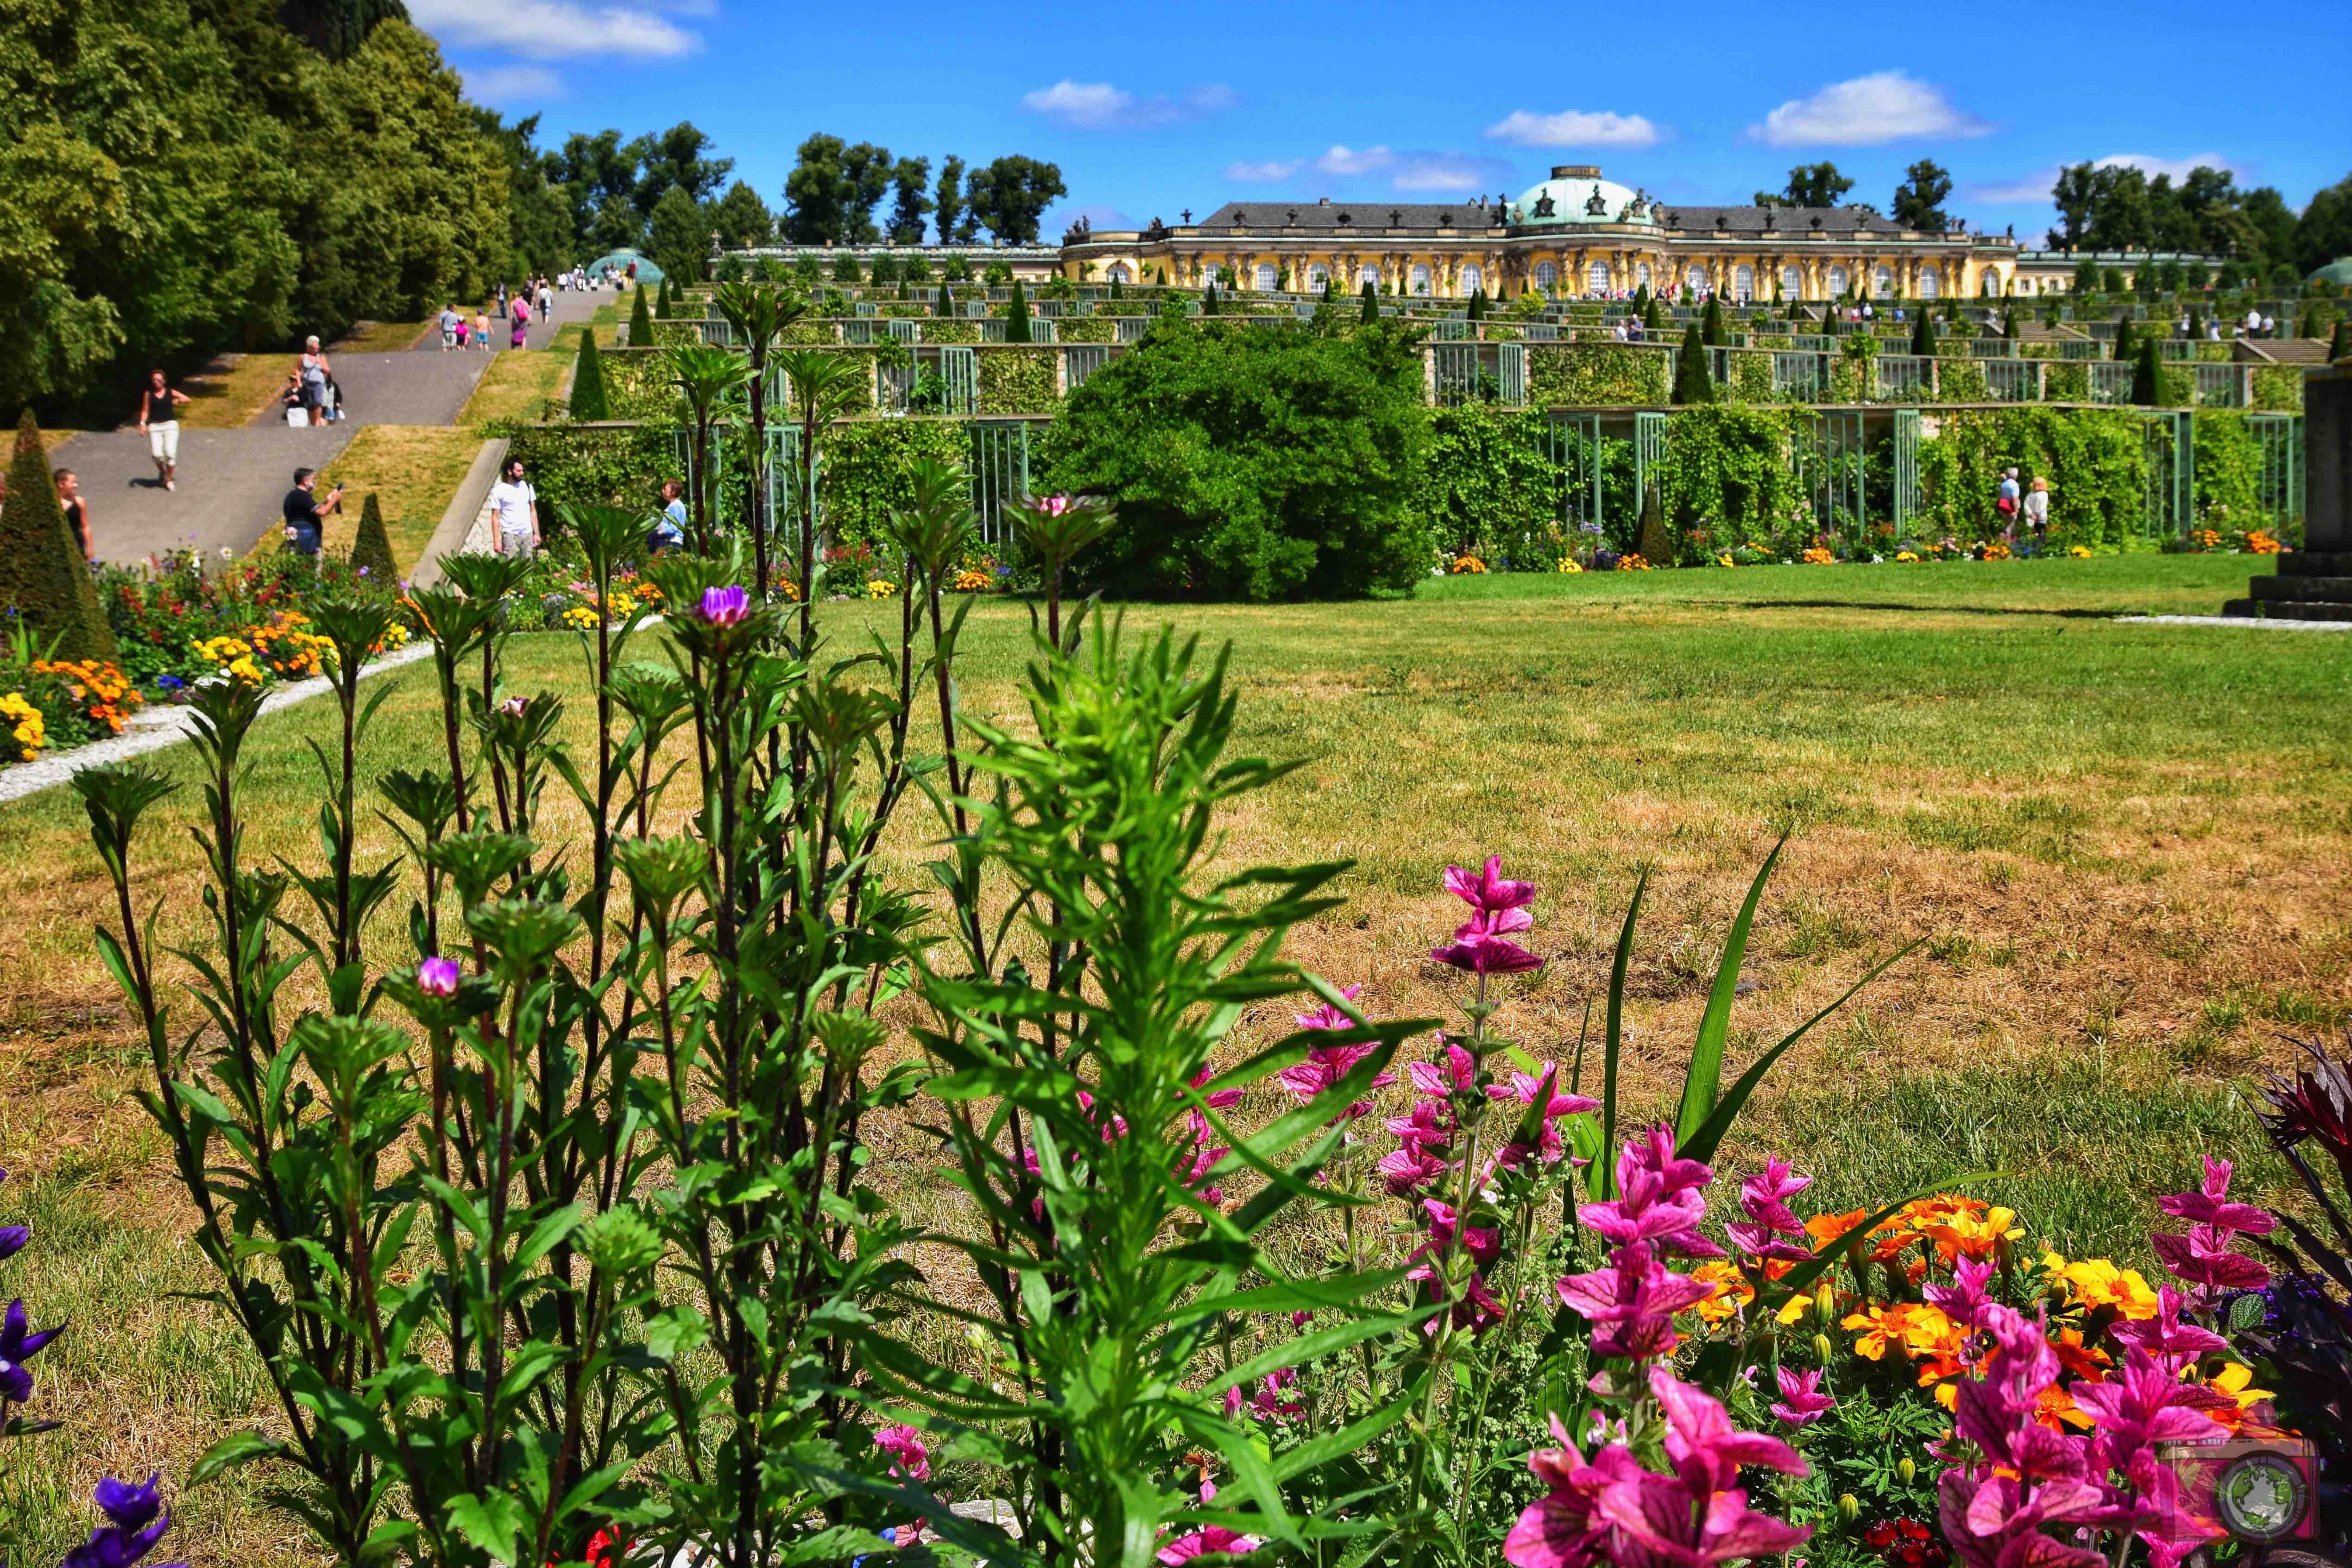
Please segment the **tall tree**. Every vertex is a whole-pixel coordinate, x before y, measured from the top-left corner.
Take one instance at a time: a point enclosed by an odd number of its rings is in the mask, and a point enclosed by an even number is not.
[[[509,125],[492,110],[468,105],[479,132],[503,151],[507,161],[510,255],[500,270],[509,280],[538,272],[554,273],[577,257],[577,240],[571,204],[564,190],[550,179],[547,156],[534,143],[541,118],[534,114]]]
[[[384,20],[409,21],[408,12],[401,0],[284,0],[277,14],[286,27],[311,48],[331,60],[341,61],[359,50],[378,23]]]
[[[832,245],[845,225],[848,194],[842,162],[845,145],[839,137],[821,132],[811,135],[799,145],[795,165],[785,183],[786,207],[782,227],[786,240],[798,245]]]
[[[683,185],[671,185],[656,204],[648,225],[648,254],[667,277],[702,278],[710,234],[715,225],[715,210],[695,201]]]
[[[1892,197],[1891,214],[1899,226],[1915,231],[1940,232],[1949,225],[1943,205],[1954,185],[1949,172],[1931,159],[1922,159],[1908,166],[1906,182],[1896,187]]]
[[[924,240],[927,218],[934,207],[928,191],[929,159],[919,157],[900,158],[894,167],[895,202],[887,224],[888,237],[900,246],[919,246]]]
[[[949,155],[943,160],[934,196],[938,236],[941,245],[957,242],[959,224],[966,219],[967,212],[961,183],[966,164],[958,155]]]
[[[725,243],[737,247],[769,244],[774,236],[775,219],[762,200],[748,183],[738,179],[717,205],[714,224]]]
[[[839,244],[870,244],[879,239],[882,234],[874,218],[874,211],[890,187],[897,167],[887,149],[867,141],[847,147],[841,157],[844,178],[844,225],[834,242]]]
[[[575,244],[584,251],[614,248],[614,245],[634,243],[635,224],[642,219],[633,204],[638,167],[633,155],[624,150],[620,131],[608,129],[592,136],[576,132],[567,137],[559,151],[545,157],[547,179],[562,188],[572,212]]]
[[[2298,220],[2292,236],[2292,249],[2285,254],[2298,274],[2306,275],[2337,258],[2352,255],[2352,174],[2344,180],[2315,193]]]
[[[2261,186],[2246,193],[2239,210],[2250,239],[2251,248],[2233,248],[2227,254],[2266,265],[2273,259],[2294,256],[2297,216],[2275,187]]]
[[[983,168],[972,171],[968,180],[969,204],[972,216],[1003,244],[1030,244],[1038,238],[1043,213],[1054,201],[1067,193],[1057,165],[1016,155],[998,158]]]
[[[1780,193],[1757,192],[1754,204],[1760,206],[1836,207],[1842,197],[1853,187],[1853,180],[1842,175],[1834,164],[1826,161],[1819,163],[1791,167],[1785,189]]]
[[[2085,242],[2093,249],[2108,250],[2148,249],[2155,235],[2147,176],[2139,168],[2126,165],[2111,165],[2095,170],[2090,225]]]
[[[2096,198],[2096,172],[2089,162],[2062,168],[2053,186],[2052,200],[2061,220],[2051,236],[2057,245],[2068,250],[2088,247],[2093,212]]]
[[[714,199],[734,165],[732,159],[714,159],[704,156],[712,144],[709,137],[689,121],[682,121],[663,132],[638,137],[624,150],[638,169],[631,196],[639,213],[648,219],[667,191],[672,188],[683,189],[690,200],[698,204]]]

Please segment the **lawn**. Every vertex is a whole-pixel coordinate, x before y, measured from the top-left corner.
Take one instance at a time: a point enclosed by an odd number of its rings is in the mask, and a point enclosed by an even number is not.
[[[1974,1190],[2020,1210],[2032,1241],[2143,1262],[2153,1196],[2187,1183],[2200,1152],[2252,1148],[2242,1084],[2287,1055],[2275,1032],[2336,1029],[2347,1017],[2346,882],[2352,853],[2352,637],[2114,622],[2118,612],[2211,610],[2250,570],[2243,558],[2139,556],[1995,566],[1794,568],[1433,582],[1412,601],[1345,606],[1129,608],[1129,636],[1163,622],[1233,645],[1244,750],[1305,765],[1225,825],[1231,860],[1351,858],[1347,904],[1301,933],[1298,956],[1388,1015],[1438,1016],[1458,1008],[1456,977],[1425,959],[1457,915],[1437,884],[1444,864],[1494,852],[1539,888],[1532,943],[1550,966],[1510,988],[1496,1026],[1539,1055],[1570,1054],[1637,874],[1652,875],[1629,987],[1632,1092],[1654,1105],[1673,1091],[1719,943],[1748,881],[1782,831],[1792,835],[1760,917],[1735,1020],[1735,1067],[1906,943],[1919,948],[1782,1061],[1724,1161],[1737,1174],[1781,1151],[1822,1176],[1807,1202],[1842,1209],[1960,1169],[2000,1172]],[[165,1299],[210,1283],[184,1245],[169,1172],[135,1103],[142,1059],[88,939],[104,884],[71,797],[56,791],[0,810],[0,888],[18,934],[0,954],[10,1095],[0,1099],[0,1218],[32,1218],[34,1246],[6,1265],[8,1291],[74,1326],[42,1360],[43,1398],[73,1429],[22,1449],[0,1519],[32,1517],[100,1472],[184,1471],[205,1445],[258,1408],[252,1366],[211,1312]],[[249,859],[316,862],[315,765],[303,741],[327,736],[332,708],[318,703],[266,720],[254,744]],[[192,1491],[173,1550],[195,1562],[299,1562],[237,1481]],[[969,712],[1011,717],[1030,623],[1022,606],[992,601],[972,613],[961,691]],[[145,829],[142,877],[167,943],[198,929],[189,791]],[[362,760],[374,773],[431,754],[429,674],[404,671]],[[579,645],[567,636],[516,640],[509,679],[521,688],[579,691]],[[883,1129],[877,1166],[911,1206],[935,1188],[913,1134]],[[889,608],[827,606],[842,647]],[[924,846],[913,831],[888,848],[890,871],[910,880]],[[406,897],[389,901],[374,940],[397,952]],[[2246,1195],[2284,1200],[2275,1169],[2253,1161]],[[548,837],[577,841],[578,820],[556,811]],[[163,758],[184,779],[194,759],[184,747]],[[53,1559],[61,1526],[31,1538]],[[396,848],[373,823],[371,852]]]
[[[492,421],[535,421],[542,419],[568,395],[570,376],[577,355],[580,333],[593,329],[600,347],[610,346],[616,339],[621,312],[617,305],[599,305],[589,322],[566,324],[545,350],[497,355],[458,416],[458,424],[474,428]]]
[[[323,549],[331,555],[347,553],[355,536],[365,495],[377,493],[395,559],[405,571],[419,559],[481,444],[481,437],[469,427],[364,425],[326,476],[347,487],[341,511],[329,517]],[[256,552],[272,551],[282,543],[282,529],[273,525],[263,533]]]

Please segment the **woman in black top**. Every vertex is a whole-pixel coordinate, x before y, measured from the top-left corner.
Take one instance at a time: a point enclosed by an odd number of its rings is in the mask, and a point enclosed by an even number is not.
[[[142,389],[136,424],[141,434],[147,438],[159,481],[167,491],[174,489],[179,426],[177,417],[177,406],[190,401],[185,393],[169,386],[164,372],[159,369],[152,371],[147,385]]]
[[[79,492],[77,475],[70,468],[59,467],[54,471],[53,477],[65,517],[79,545],[86,560],[95,559],[87,505]]]

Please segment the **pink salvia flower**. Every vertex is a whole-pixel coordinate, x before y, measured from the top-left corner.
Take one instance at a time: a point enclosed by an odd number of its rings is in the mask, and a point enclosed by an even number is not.
[[[1635,1241],[1612,1251],[1611,1267],[1559,1280],[1555,1287],[1561,1301],[1589,1320],[1595,1331],[1591,1349],[1596,1356],[1649,1360],[1671,1353],[1680,1342],[1673,1325],[1673,1315],[1709,1297],[1714,1287],[1663,1268],[1648,1242]]]
[[[1818,1421],[1837,1404],[1833,1396],[1819,1387],[1823,1374],[1818,1370],[1796,1371],[1785,1366],[1776,1368],[1776,1378],[1782,1398],[1769,1406],[1773,1416],[1790,1427],[1801,1427]]]
[[[2124,1469],[2134,1453],[2168,1442],[2204,1443],[2222,1440],[2228,1433],[2203,1411],[2232,1402],[2200,1385],[2181,1382],[2177,1368],[2161,1365],[2144,1350],[2129,1350],[2125,1364],[2099,1383],[2077,1382],[2070,1390],[2078,1407],[2096,1423],[2095,1448],[2108,1462],[2104,1468]]]
[[[2209,1308],[2231,1292],[2258,1289],[2269,1283],[2272,1274],[2265,1265],[2233,1249],[2239,1235],[2267,1236],[2276,1226],[2276,1218],[2258,1207],[2227,1200],[2232,1168],[2230,1162],[2205,1157],[2204,1178],[2199,1191],[2159,1197],[2158,1206],[2165,1212],[2194,1222],[2186,1235],[2154,1233],[2148,1239],[2168,1270],[2190,1286],[2197,1303]]]
[[[1712,1181],[1713,1170],[1702,1162],[1675,1156],[1673,1130],[1662,1124],[1626,1141],[1616,1166],[1620,1198],[1584,1204],[1578,1210],[1579,1222],[1620,1243],[1654,1242],[1682,1256],[1703,1259],[1722,1257],[1722,1250],[1696,1228],[1705,1217],[1705,1200],[1698,1189]]]
[[[424,959],[419,965],[416,977],[419,988],[425,996],[440,1000],[450,999],[456,993],[459,983],[460,974],[458,965],[446,957],[434,956]]]
[[[1809,1261],[1814,1254],[1803,1243],[1806,1234],[1802,1223],[1789,1207],[1785,1200],[1810,1186],[1812,1178],[1797,1173],[1788,1161],[1768,1156],[1765,1171],[1742,1182],[1740,1201],[1748,1221],[1727,1224],[1725,1231],[1740,1249],[1757,1258],[1795,1262]]]
[[[1426,1098],[1444,1100],[1456,1092],[1466,1092],[1475,1085],[1477,1060],[1464,1048],[1449,1041],[1444,1045],[1442,1056],[1437,1061],[1410,1063],[1407,1068],[1407,1079],[1417,1093]]]
[[[1372,1043],[1310,1047],[1307,1060],[1278,1071],[1276,1079],[1302,1103],[1309,1103],[1344,1080],[1355,1066],[1376,1049]],[[1344,1030],[1356,1027],[1344,1012],[1328,1004],[1313,1013],[1297,1017],[1301,1030],[1329,1031]],[[1351,1121],[1370,1113],[1373,1105],[1369,1100],[1353,1102],[1341,1114]],[[1384,1071],[1373,1077],[1371,1088],[1388,1087],[1396,1082],[1394,1073]],[[1352,1000],[1361,987],[1349,987],[1342,993]]]
[[[2158,1288],[2158,1312],[2152,1319],[2116,1321],[2108,1330],[2109,1336],[2127,1347],[2143,1350],[2161,1364],[2168,1364],[2176,1371],[2195,1357],[2229,1348],[2225,1338],[2181,1318],[2184,1298],[2169,1284]]]
[[[1411,1197],[1444,1176],[1451,1168],[1444,1160],[1431,1153],[1424,1146],[1410,1144],[1382,1157],[1375,1166],[1391,1197]]]
[[[1472,873],[1456,865],[1448,865],[1444,877],[1445,888],[1477,911],[1493,912],[1520,908],[1531,904],[1537,891],[1531,883],[1506,880],[1499,875],[1500,856],[1490,856],[1480,873]]]
[[[930,1477],[927,1448],[918,1429],[908,1425],[900,1424],[883,1428],[876,1434],[875,1446],[892,1457],[891,1472],[904,1479],[925,1481]]]
[[[1432,950],[1433,959],[1468,973],[1482,975],[1500,975],[1529,972],[1542,967],[1544,959],[1504,937],[1476,935]]]
[[[1176,1568],[1203,1554],[1242,1555],[1255,1551],[1260,1542],[1221,1525],[1210,1525],[1167,1542],[1156,1553],[1157,1561],[1170,1568]],[[1214,1500],[1218,1491],[1213,1482],[1203,1479],[1199,1495],[1203,1508]]]
[[[1948,1284],[1928,1283],[1922,1288],[1926,1300],[1955,1322],[1972,1329],[1981,1326],[1983,1311],[1990,1302],[1985,1290],[1996,1270],[1995,1262],[1960,1258],[1955,1260],[1953,1281]]]

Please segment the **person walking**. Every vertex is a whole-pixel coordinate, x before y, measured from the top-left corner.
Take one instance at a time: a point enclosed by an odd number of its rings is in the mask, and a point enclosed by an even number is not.
[[[332,406],[330,382],[331,368],[317,336],[307,337],[305,350],[299,360],[303,406],[308,411],[310,425],[320,426],[328,423]]]
[[[544,319],[551,314],[553,300],[553,289],[543,274],[539,279],[536,294],[537,310],[541,319]]]
[[[527,300],[520,297],[514,301],[509,337],[511,350],[521,350],[526,347],[529,325],[530,320],[530,307]]]
[[[191,400],[185,393],[169,385],[163,370],[152,370],[147,387],[143,389],[137,416],[137,430],[148,440],[151,457],[156,466],[159,484],[167,491],[174,490],[179,427],[176,408]]]
[[[475,341],[481,350],[487,351],[492,349],[489,335],[488,319],[486,312],[478,310],[476,314],[473,326]]]
[[[515,557],[526,557],[535,552],[541,542],[534,488],[525,479],[525,465],[520,458],[508,461],[503,478],[494,486],[488,498],[499,554]]]
[[[79,540],[86,561],[94,560],[94,549],[87,504],[79,492],[78,476],[69,468],[61,466],[54,470],[53,477],[61,508],[68,525]]]
[[[1996,511],[2004,526],[2013,524],[2017,518],[2021,497],[2018,471],[2014,466],[2003,470],[1997,487]]]
[[[509,287],[505,281],[501,280],[497,287],[495,300],[497,318],[501,320],[508,319],[509,305]]]
[[[460,319],[452,301],[446,303],[436,320],[441,333],[443,351],[447,352],[457,347],[457,330]]]
[[[339,486],[321,497],[315,494],[316,470],[306,465],[294,471],[293,486],[283,500],[284,536],[289,549],[315,560],[321,551],[325,514],[339,507],[342,491]]]
[[[2038,476],[2032,483],[2022,503],[2022,517],[2037,545],[2046,538],[2049,522],[2050,494],[2047,477]]]

